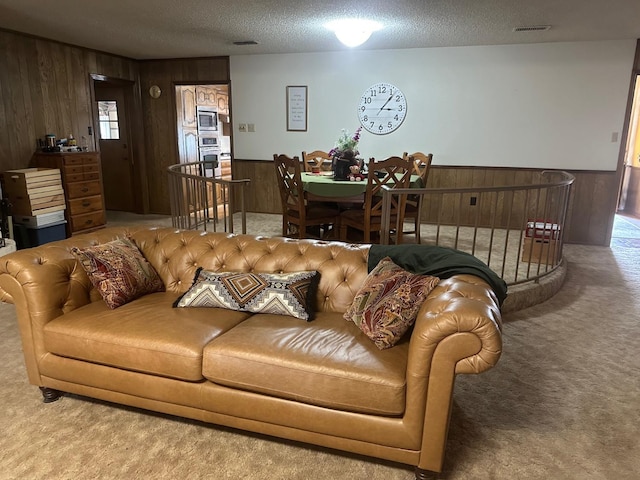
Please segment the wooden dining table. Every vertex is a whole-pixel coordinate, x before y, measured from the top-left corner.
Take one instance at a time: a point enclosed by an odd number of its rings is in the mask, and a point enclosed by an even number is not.
[[[367,186],[367,180],[357,181],[343,180],[333,180],[333,172],[325,172],[315,173],[303,172],[302,177],[303,189],[306,194],[307,200],[318,201],[342,203],[364,203],[364,196]],[[418,188],[422,187],[420,175],[411,175],[410,184],[410,188]]]

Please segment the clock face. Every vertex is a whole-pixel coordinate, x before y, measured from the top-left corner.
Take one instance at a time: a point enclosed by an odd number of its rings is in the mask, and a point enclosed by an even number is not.
[[[358,114],[362,127],[373,134],[383,135],[395,131],[403,122],[406,114],[407,104],[404,94],[396,87],[388,83],[377,83],[366,89],[362,95],[358,108]]]
[[[161,90],[159,86],[157,85],[152,85],[149,90],[149,94],[152,98],[156,99],[160,97],[161,93]]]

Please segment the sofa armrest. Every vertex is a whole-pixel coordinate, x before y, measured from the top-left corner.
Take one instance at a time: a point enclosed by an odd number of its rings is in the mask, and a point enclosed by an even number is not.
[[[0,299],[5,302],[15,304],[24,355],[30,382],[37,385],[41,385],[38,361],[47,353],[44,347],[43,334],[44,326],[51,320],[93,301],[101,300],[99,293],[92,286],[85,271],[69,250],[72,245],[89,244],[89,241],[72,242],[68,240],[61,241],[38,247],[15,252],[0,258]]]
[[[0,290],[3,301],[18,304],[18,298],[22,298],[25,302],[30,314],[36,317],[44,317],[51,319],[86,304],[90,301],[90,291],[92,286],[84,270],[68,249],[54,246],[46,248],[42,247],[19,251],[1,259],[0,264]]]
[[[420,418],[423,425],[421,454],[418,466],[422,470],[441,471],[443,463],[455,378],[459,373],[480,373],[491,368],[497,363],[502,351],[501,318],[497,297],[486,282],[472,275],[457,275],[440,282],[420,308],[410,343],[407,371],[407,412],[414,418]]]
[[[497,363],[502,351],[502,322],[497,298],[487,283],[478,277],[471,275],[457,275],[440,282],[421,307],[412,337],[412,351],[410,355],[409,368],[416,367],[422,375],[429,375],[429,370],[424,367],[430,364],[435,350],[441,341],[454,334],[469,333],[477,337],[477,347],[473,347],[474,353],[469,354],[467,347],[462,348],[455,366],[455,373],[480,373],[491,368]]]

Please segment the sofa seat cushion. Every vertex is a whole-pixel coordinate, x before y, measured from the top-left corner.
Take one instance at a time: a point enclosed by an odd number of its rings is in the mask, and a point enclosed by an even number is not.
[[[228,332],[216,338],[204,348],[203,375],[212,382],[227,386],[340,410],[394,416],[403,414],[405,407],[406,369],[409,342],[404,339],[393,349],[380,350],[351,322],[346,322],[339,312],[318,312],[315,321],[304,324],[290,317],[267,314],[256,314]]]
[[[44,328],[44,342],[46,350],[57,355],[120,368],[190,381],[202,381],[202,354],[204,346],[213,339],[245,320],[251,314],[221,309],[176,309],[171,307],[176,297],[175,293],[162,292],[147,295],[113,310],[101,301],[88,304],[49,322]]]

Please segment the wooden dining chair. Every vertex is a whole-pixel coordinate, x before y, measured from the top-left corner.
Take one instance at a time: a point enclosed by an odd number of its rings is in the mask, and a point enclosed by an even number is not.
[[[340,239],[346,241],[349,227],[363,232],[363,239],[364,243],[370,243],[373,233],[380,233],[382,227],[381,222],[383,197],[382,196],[382,187],[386,185],[395,188],[408,188],[410,184],[410,177],[414,169],[408,159],[395,156],[376,162],[374,158],[370,158],[368,166],[367,183],[365,194],[364,203],[361,209],[352,209],[343,211],[340,217]],[[392,196],[391,215],[390,225],[392,230],[396,230],[395,226],[402,221],[406,196]],[[402,228],[397,231],[396,243],[402,243]]]
[[[328,152],[317,150],[308,153],[305,151],[302,152],[302,156],[304,167],[306,172],[312,172],[314,167],[318,167],[322,171],[332,171],[332,158]]]
[[[340,217],[340,213],[338,209],[315,203],[309,205],[305,198],[301,176],[301,166],[299,157],[295,156],[291,158],[285,155],[274,154],[274,162],[281,200],[283,219],[283,236],[296,236],[300,238],[319,237],[325,236],[330,225],[337,233]],[[308,227],[318,227],[318,235],[314,235],[308,232]],[[297,231],[291,227],[297,227]]]
[[[403,230],[403,234],[414,234],[416,238],[416,243],[421,244],[421,226],[423,199],[425,197],[418,195],[408,195],[406,201],[404,213],[404,219],[409,220],[413,219],[414,225],[414,231]],[[410,155],[405,151],[402,158],[408,158],[413,165],[413,174],[420,176],[421,187],[426,188],[428,176],[430,172],[430,167],[432,162],[433,154],[426,154],[419,152],[414,153]]]

